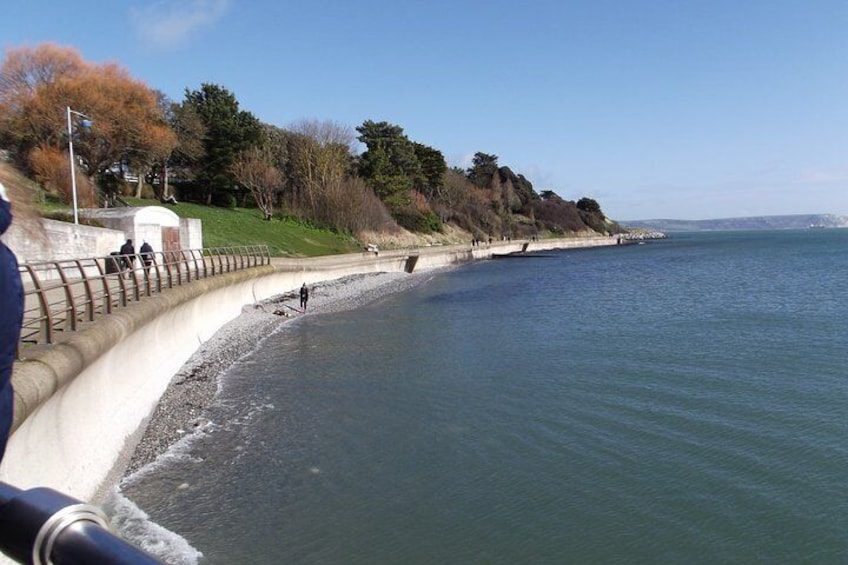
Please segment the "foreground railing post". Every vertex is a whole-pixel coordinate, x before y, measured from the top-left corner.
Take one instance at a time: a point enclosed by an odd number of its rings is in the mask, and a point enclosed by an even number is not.
[[[156,281],[156,292],[161,294],[162,290],[162,274],[160,270],[160,262],[164,263],[166,259],[165,258],[164,253],[155,253],[154,255],[152,267],[153,267],[155,271]],[[156,260],[157,255],[160,257],[160,261]]]
[[[202,264],[203,264],[204,277],[206,278],[215,276],[214,260],[213,262],[210,256],[206,249],[199,249]]]
[[[174,276],[172,271],[173,261],[173,251],[163,252],[163,265],[165,268],[167,276],[167,288],[173,288],[174,284],[173,283]]]
[[[124,261],[124,257],[127,257],[122,255],[119,264],[121,265],[121,269],[116,280],[119,284],[120,306],[122,307],[126,307],[128,303],[128,290],[125,277],[126,271],[126,262]]]
[[[67,330],[75,331],[77,328],[77,310],[70,282],[60,262],[56,261],[51,264],[58,274],[62,283],[62,288],[64,296],[64,311],[65,315],[64,324]]]
[[[202,272],[202,278],[207,278],[210,276],[207,263],[205,254],[203,249],[198,249],[194,251],[196,259],[198,262],[198,267]]]
[[[35,290],[39,302],[41,314],[40,319],[40,327],[42,336],[45,343],[52,343],[53,337],[53,323],[52,314],[49,306],[49,302],[42,287],[41,282],[34,268],[28,264],[23,265],[29,274]]]
[[[130,267],[129,275],[130,275],[133,285],[133,300],[137,302],[141,300],[141,296],[140,283],[138,274],[139,270],[134,266],[133,262]]]
[[[226,272],[230,272],[235,268],[231,263],[231,253],[229,249],[225,248],[217,251],[223,255],[226,261]]]
[[[91,284],[91,280],[86,272],[81,260],[75,260],[75,263],[80,274],[85,294],[86,300],[85,306],[86,318],[89,321],[94,321],[95,317],[94,311],[95,307],[94,293]],[[98,277],[103,276],[103,271],[98,261],[94,260],[92,266],[98,270]]]
[[[224,267],[224,256],[216,246],[215,251],[215,255],[218,259],[218,274],[225,273],[230,270],[230,263],[231,262],[227,261],[227,265],[228,266]]]
[[[77,316],[82,317],[90,322],[94,321],[94,301],[89,282],[88,273],[85,272],[85,267],[80,259],[74,259],[73,263],[79,274],[80,283],[85,294],[85,301],[81,304],[77,304],[72,291],[71,293],[72,301],[72,306],[74,310],[74,329],[76,329]],[[62,278],[64,281],[64,274]]]
[[[21,563],[44,565],[55,563],[75,565],[99,563],[153,565],[161,562],[111,533],[105,515],[100,509],[48,488],[35,488],[23,491],[5,483],[0,483],[0,550],[13,559]]]
[[[194,275],[194,280],[198,280],[203,277],[201,276],[202,270],[198,261],[197,254],[197,250],[191,249],[189,252],[189,257],[188,257],[191,261],[190,269],[193,269]]]
[[[102,272],[104,273],[101,277],[102,290],[103,296],[103,311],[107,314],[111,313],[114,303],[113,295],[109,277],[113,274],[117,274],[120,278],[120,268],[119,261],[115,255],[111,255],[105,259],[104,264],[105,266]]]
[[[188,257],[186,255],[186,250],[179,250],[180,258],[180,264],[184,266],[186,274],[186,278],[185,282],[191,282],[192,279],[191,274],[191,270]]]

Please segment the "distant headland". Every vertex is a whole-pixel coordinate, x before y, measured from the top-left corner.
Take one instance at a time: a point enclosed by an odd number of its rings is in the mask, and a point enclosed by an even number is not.
[[[717,231],[732,230],[771,230],[821,228],[843,228],[848,227],[848,216],[844,216],[829,214],[800,214],[793,215],[757,216],[719,219],[697,220],[659,219],[623,221],[619,223],[631,229],[644,229],[668,232]]]

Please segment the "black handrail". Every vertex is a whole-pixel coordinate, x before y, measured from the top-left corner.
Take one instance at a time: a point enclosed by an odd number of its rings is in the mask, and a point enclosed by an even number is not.
[[[92,322],[102,316],[173,287],[236,270],[241,270],[270,264],[270,254],[267,245],[154,252],[149,265],[141,254],[130,256],[114,254],[105,257],[22,263],[19,269],[25,290],[24,318],[21,335],[21,345],[54,344],[63,332],[76,331],[83,327],[82,322]],[[214,269],[216,259],[220,265],[226,262],[227,269]],[[211,269],[207,267],[207,259],[213,264]]]
[[[38,565],[57,563],[76,565],[99,563],[121,565],[158,565],[160,561],[125,541],[110,531],[105,515],[100,508],[87,504],[52,489],[42,487],[25,490],[0,482],[0,551],[17,562]]]

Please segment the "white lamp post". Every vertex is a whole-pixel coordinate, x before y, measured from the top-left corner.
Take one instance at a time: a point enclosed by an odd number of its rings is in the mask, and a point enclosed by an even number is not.
[[[72,188],[74,223],[78,225],[78,211],[77,194],[75,176],[75,164],[73,146],[72,114],[85,118],[80,124],[84,127],[89,128],[91,124],[90,118],[85,114],[72,110],[68,105],[67,110],[67,124],[68,132],[69,154]]]

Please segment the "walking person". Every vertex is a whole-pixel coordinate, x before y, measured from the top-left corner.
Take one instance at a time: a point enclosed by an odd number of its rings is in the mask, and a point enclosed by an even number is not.
[[[16,256],[0,239],[0,461],[3,456],[13,420],[14,397],[11,380],[13,365],[17,355],[23,317],[24,301],[23,289]],[[11,204],[7,196],[5,188],[0,182],[0,236],[4,233],[12,222]]]
[[[301,308],[304,313],[306,312],[307,304],[309,297],[309,291],[304,281],[300,291],[300,304]]]
[[[154,254],[152,246],[148,242],[144,241],[140,249],[140,255],[141,259],[146,275],[149,275],[149,270],[154,258]]]
[[[134,268],[135,254],[135,250],[133,244],[132,239],[127,239],[125,243],[121,246],[120,251],[121,258],[123,262],[125,270],[130,270]]]

